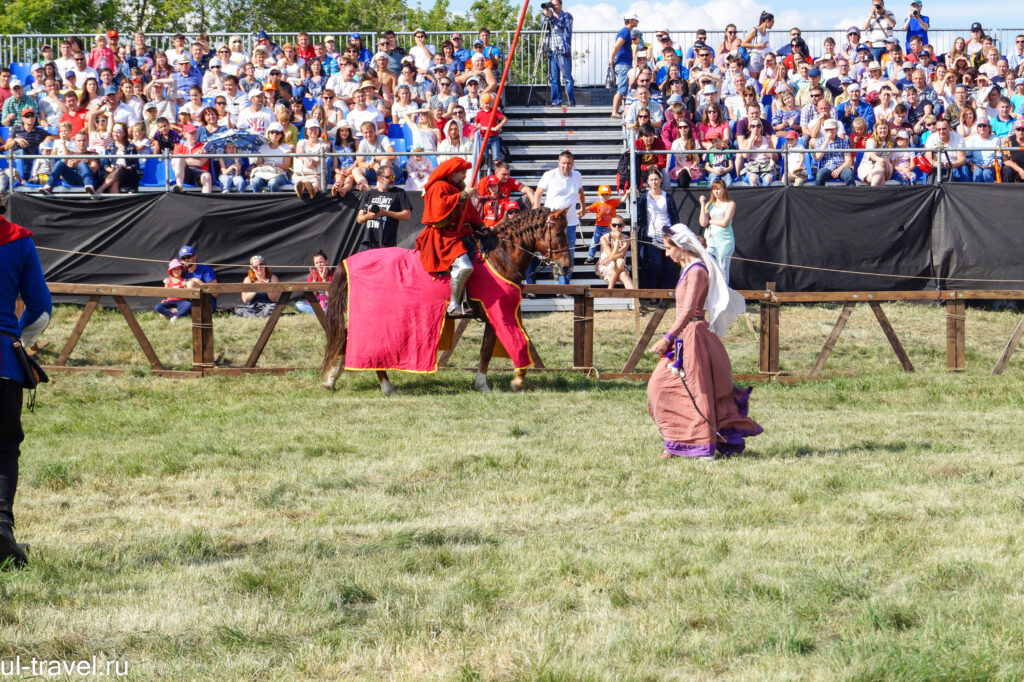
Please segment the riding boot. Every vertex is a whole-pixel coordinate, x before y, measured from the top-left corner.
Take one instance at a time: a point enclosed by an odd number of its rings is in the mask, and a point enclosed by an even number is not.
[[[472,308],[463,301],[463,296],[466,283],[473,271],[472,261],[468,255],[464,254],[456,259],[452,264],[450,285],[451,289],[451,297],[446,312],[450,317],[470,317],[473,313]]]
[[[13,532],[14,521],[13,512],[9,503],[0,502],[0,568],[23,568],[27,563],[27,556],[21,546],[16,542]]]

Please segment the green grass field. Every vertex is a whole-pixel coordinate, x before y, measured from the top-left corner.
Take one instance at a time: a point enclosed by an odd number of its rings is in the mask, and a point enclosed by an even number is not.
[[[662,461],[660,438],[646,413],[643,383],[589,379],[570,373],[529,374],[526,394],[509,393],[508,361],[494,361],[490,395],[469,392],[470,372],[394,376],[399,396],[381,396],[371,375],[345,375],[331,395],[319,389],[315,373],[176,380],[153,377],[117,313],[97,313],[73,358],[80,365],[139,365],[131,375],[60,374],[40,392],[37,412],[24,418],[27,432],[17,506],[19,539],[32,545],[28,570],[0,575],[0,658],[88,659],[95,655],[129,662],[129,680],[496,679],[500,680],[823,679],[1021,679],[1024,675],[1021,413],[1024,406],[1024,354],[1015,356],[1002,377],[988,374],[1020,315],[967,310],[968,372],[945,373],[945,313],[933,306],[886,305],[918,372],[903,374],[869,310],[858,308],[825,369],[827,380],[755,388],[751,414],[766,428],[741,457],[710,462]],[[782,369],[798,374],[810,367],[839,310],[833,306],[783,308]],[[321,333],[310,316],[285,317],[261,364],[311,367],[319,361]],[[596,360],[600,368],[617,372],[632,347],[633,318],[627,313],[598,313]],[[528,316],[526,324],[548,366],[568,366],[571,356],[571,315]],[[140,319],[166,365],[185,369],[191,362],[189,327],[145,315]],[[242,364],[262,323],[216,317],[216,337],[223,364]],[[737,372],[756,372],[756,340],[739,321],[726,340]],[[74,322],[75,309],[60,308],[43,361],[52,361]],[[473,325],[453,364],[472,365],[481,327]]]

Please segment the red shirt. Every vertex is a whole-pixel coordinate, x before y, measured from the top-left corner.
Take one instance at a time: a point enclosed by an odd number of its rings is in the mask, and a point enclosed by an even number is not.
[[[586,207],[587,212],[594,212],[596,215],[595,225],[606,227],[610,225],[610,220],[616,216],[616,208],[620,205],[621,201],[613,198],[606,201],[596,202]]]
[[[500,195],[496,196],[485,195],[481,195],[482,205],[480,211],[485,226],[490,227],[498,223],[504,215],[504,200]]]
[[[495,122],[496,127],[506,117],[496,108],[489,111],[480,110],[474,117],[474,121],[482,136],[487,129],[487,125],[493,112],[496,115]],[[492,128],[491,135],[493,137],[498,135],[500,132]]]
[[[512,193],[521,191],[523,186],[520,182],[510,177],[499,185],[499,191],[498,196],[505,198],[509,198]],[[480,197],[487,197],[487,187],[485,183],[486,178],[482,178],[479,183],[477,192]]]
[[[172,153],[176,155],[184,155],[200,153],[204,145],[198,142],[194,146],[190,147],[183,141],[174,146]],[[188,166],[203,171],[209,171],[209,159],[203,159],[203,164],[200,166]]]
[[[72,126],[72,135],[83,129],[85,125],[87,110],[84,108],[80,108],[79,110],[73,113],[71,112],[67,112],[62,115],[60,122],[70,121]]]
[[[307,47],[297,46],[297,55],[304,60],[308,61],[312,59],[316,56],[314,47],[311,45]]]

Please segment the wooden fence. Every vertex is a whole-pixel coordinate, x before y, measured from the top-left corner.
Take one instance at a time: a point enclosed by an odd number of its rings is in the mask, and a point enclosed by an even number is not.
[[[288,302],[297,296],[308,300],[322,328],[326,330],[326,318],[316,301],[315,292],[324,289],[321,283],[233,284],[204,285],[198,289],[168,289],[157,287],[50,283],[52,293],[89,296],[55,363],[45,368],[54,371],[100,371],[119,374],[130,369],[121,367],[71,366],[67,364],[94,311],[103,297],[111,297],[156,374],[175,377],[196,377],[220,374],[236,375],[267,372],[280,374],[302,368],[256,366]],[[943,291],[777,292],[770,282],[764,290],[745,290],[740,292],[749,303],[759,303],[760,313],[758,374],[737,377],[746,380],[791,382],[815,377],[821,371],[857,304],[869,306],[904,371],[913,372],[914,367],[881,304],[902,301],[942,303],[946,312],[946,370],[956,372],[965,371],[965,303],[969,300],[1024,300],[1024,290],[947,290]],[[573,298],[573,367],[560,369],[586,372],[604,378],[645,378],[649,375],[634,371],[666,314],[672,307],[674,291],[659,289],[628,290],[569,285],[527,285],[525,292],[537,294],[559,294]],[[246,292],[280,292],[280,298],[242,367],[217,367],[214,346],[213,301],[215,295]],[[131,297],[161,298],[172,296],[191,300],[193,362],[191,370],[169,370],[164,367],[126,301]],[[607,372],[594,367],[594,300],[598,298],[624,298],[658,300],[626,361],[619,371]],[[845,303],[815,362],[805,375],[784,375],[780,372],[779,351],[782,307],[786,304]],[[1001,373],[1024,336],[1024,319],[1020,320],[992,370],[993,375]],[[460,320],[453,337],[457,345],[470,320]],[[536,350],[531,348],[539,370],[547,370]],[[453,351],[446,351],[438,365],[445,366]]]

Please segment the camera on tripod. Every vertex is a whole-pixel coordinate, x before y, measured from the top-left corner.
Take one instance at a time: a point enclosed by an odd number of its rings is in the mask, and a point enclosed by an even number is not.
[[[540,8],[543,10],[549,10],[553,9],[553,3],[547,2],[543,3],[541,3]]]

